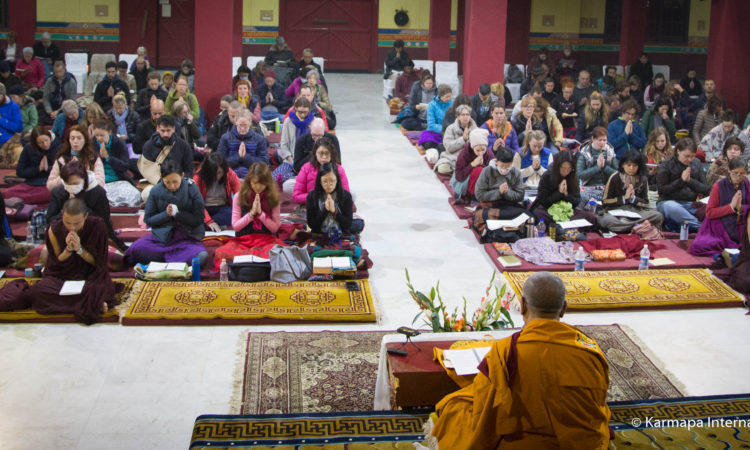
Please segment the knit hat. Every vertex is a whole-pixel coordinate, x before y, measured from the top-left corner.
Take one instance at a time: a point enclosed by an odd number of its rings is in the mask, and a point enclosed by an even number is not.
[[[8,90],[8,95],[20,95],[18,96],[24,95],[24,90],[22,86],[17,84],[13,86],[9,89]]]
[[[10,72],[10,67],[9,63],[5,60],[1,60],[3,61],[0,61],[0,73]]]
[[[169,71],[164,71],[162,75],[162,79],[163,79],[168,76],[173,78],[174,80],[174,76],[173,72]]]
[[[477,128],[470,132],[469,137],[470,145],[472,148],[481,145],[488,146],[488,134],[489,134],[488,130]]]
[[[271,78],[276,79],[277,77],[277,76],[274,70],[270,69],[268,69],[264,74],[264,78]]]

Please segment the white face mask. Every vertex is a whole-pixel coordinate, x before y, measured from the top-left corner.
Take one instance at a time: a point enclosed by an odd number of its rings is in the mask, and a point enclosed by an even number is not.
[[[500,168],[496,166],[498,171],[500,175],[505,176],[506,176],[509,174],[510,170],[510,168]]]
[[[73,195],[77,195],[79,193],[83,190],[83,183],[72,185],[74,184],[71,184],[63,183],[64,189],[68,192]]]

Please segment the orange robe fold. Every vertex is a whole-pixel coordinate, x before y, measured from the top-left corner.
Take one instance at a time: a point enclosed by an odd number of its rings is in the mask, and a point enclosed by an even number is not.
[[[574,327],[555,320],[537,319],[528,323],[520,333],[514,347],[511,337],[495,342],[482,365],[472,384],[443,398],[436,407],[437,418],[432,433],[438,440],[440,449],[528,449],[532,448],[587,449],[607,448],[609,444],[609,423],[610,412],[605,400],[609,383],[608,364],[596,342]]]

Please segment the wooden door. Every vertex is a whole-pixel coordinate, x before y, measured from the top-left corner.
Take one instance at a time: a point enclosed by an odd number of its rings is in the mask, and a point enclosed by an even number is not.
[[[119,53],[135,54],[138,46],[145,46],[149,54],[149,58],[152,59],[156,57],[157,27],[157,14],[158,0],[120,0],[119,4],[120,10],[120,34]]]
[[[194,59],[194,0],[161,0],[158,9],[157,40],[157,65],[161,67],[179,67],[184,58]],[[165,18],[163,4],[168,4],[170,11],[170,16]]]
[[[294,51],[295,56],[299,59],[304,48],[312,48],[316,56],[325,57],[325,69],[376,71],[377,65],[376,56],[377,0],[284,0],[281,5],[280,31]]]

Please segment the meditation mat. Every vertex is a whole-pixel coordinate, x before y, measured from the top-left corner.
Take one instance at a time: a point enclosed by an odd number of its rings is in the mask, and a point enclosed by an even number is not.
[[[73,314],[62,314],[46,315],[40,314],[31,309],[23,310],[0,312],[0,323],[77,323]],[[119,293],[114,296],[120,302],[126,301],[136,285],[137,280],[130,278],[113,278],[113,280],[124,284],[125,288]],[[119,315],[115,306],[102,316],[100,322],[106,322],[110,323],[119,321]],[[0,281],[0,289],[14,279],[15,278],[2,278]],[[27,282],[31,285],[40,280],[40,278],[26,278]]]
[[[611,441],[610,448],[695,448],[714,449],[747,448],[750,441],[750,394],[729,395],[633,401],[610,403],[611,415],[610,426],[615,432],[615,440]]]
[[[304,413],[367,410],[373,408],[381,341],[384,335],[393,331],[371,332],[351,332],[325,331],[321,332],[294,332],[250,333],[238,353],[244,355],[241,368],[237,369],[231,412],[241,414]],[[607,401],[681,397],[683,393],[675,386],[680,383],[661,370],[659,361],[648,357],[630,335],[618,325],[591,325],[577,327],[597,341],[609,363],[610,371],[610,388]],[[461,333],[445,333],[446,339],[460,339]]]
[[[353,280],[359,290],[347,290],[346,281],[337,281],[278,283],[269,281],[253,283],[204,281],[198,282],[146,282],[129,307],[122,320],[123,325],[221,325],[320,322],[376,322],[374,307],[367,280]]]
[[[643,271],[553,272],[565,282],[567,293],[568,310],[590,311],[618,309],[669,309],[727,307],[743,307],[744,297],[736,292],[705,269],[664,269]],[[521,295],[523,284],[535,272],[506,272],[504,275],[517,294]]]
[[[330,449],[356,449],[360,448],[414,450],[414,442],[424,441],[422,426],[429,416],[402,413],[398,411],[362,411],[287,415],[278,414],[270,415],[202,415],[196,419],[189,449],[234,448],[267,448],[295,450]]]
[[[424,414],[408,414],[397,411],[362,411],[329,413],[252,415],[202,415],[195,420],[190,449],[233,448],[260,448],[282,450],[343,449],[414,449],[414,442],[423,442],[425,438],[422,427],[429,417]],[[750,398],[745,394],[738,395],[610,402],[611,415],[610,426],[615,436],[608,448],[747,448],[750,437]]]

